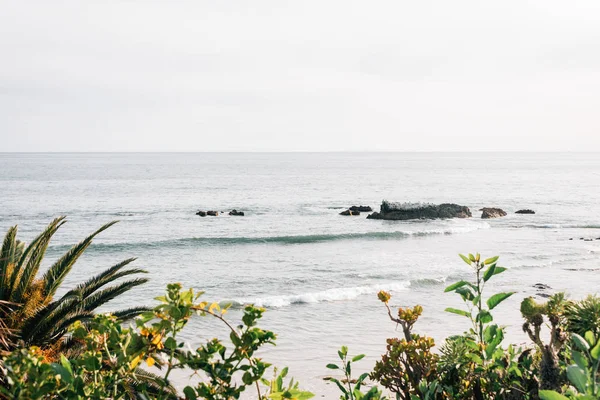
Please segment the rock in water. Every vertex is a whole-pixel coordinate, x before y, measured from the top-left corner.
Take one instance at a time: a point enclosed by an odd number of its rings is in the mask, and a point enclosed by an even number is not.
[[[506,216],[507,214],[506,212],[499,208],[486,208],[488,207],[479,210],[483,212],[481,218],[484,219],[488,219],[502,217]]]
[[[244,212],[238,211],[234,209],[235,210],[230,211],[229,214],[231,216],[243,216],[245,215]]]
[[[218,216],[219,214],[219,212],[217,211],[208,211],[207,210],[206,215],[211,216]]]
[[[523,210],[519,210],[514,213],[518,214],[535,214],[535,211],[534,211],[530,209],[521,209]]]
[[[415,203],[407,203],[401,204],[384,201],[381,205],[380,212],[375,212],[366,217],[369,219],[397,220],[428,219],[466,218],[472,216],[469,207],[448,203],[437,205],[433,204]]]
[[[203,217],[204,217],[208,214],[204,211],[199,211],[195,214],[200,216]]]
[[[365,206],[362,205],[358,206],[353,206],[348,209],[352,211],[363,212],[371,212],[373,211],[371,207],[369,206]]]
[[[344,211],[339,213],[339,215],[350,216],[355,216],[360,215],[360,212],[358,211],[354,211],[350,209]]]

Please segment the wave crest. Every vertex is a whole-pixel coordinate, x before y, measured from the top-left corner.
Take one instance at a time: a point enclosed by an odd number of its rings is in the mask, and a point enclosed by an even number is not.
[[[405,290],[410,286],[410,282],[406,281],[400,282],[393,282],[385,284],[379,284],[367,286],[350,287],[342,288],[334,288],[321,291],[290,295],[283,295],[241,299],[236,299],[232,301],[225,301],[221,303],[230,303],[234,306],[241,306],[245,304],[254,304],[255,306],[271,308],[279,308],[297,304],[311,304],[323,302],[329,302],[351,300],[363,295],[370,294],[375,295],[379,290],[394,291],[400,291]]]

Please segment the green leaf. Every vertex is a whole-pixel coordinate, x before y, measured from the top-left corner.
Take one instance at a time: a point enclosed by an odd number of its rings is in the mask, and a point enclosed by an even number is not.
[[[475,262],[476,260],[475,256],[473,254],[469,253],[468,258],[469,256],[469,260],[472,262]]]
[[[493,309],[503,301],[514,294],[514,292],[507,292],[503,293],[498,293],[490,297],[486,302],[490,310],[492,310]]]
[[[497,275],[507,270],[507,268],[498,266],[496,266],[494,271],[493,275]]]
[[[165,341],[164,343],[164,347],[168,349],[172,350],[177,348],[177,344],[176,340],[172,337],[168,337]]]
[[[567,397],[554,391],[546,390],[539,390],[539,396],[541,400],[569,400]]]
[[[364,358],[365,356],[365,354],[362,354],[358,355],[352,358],[352,362],[356,362]]]
[[[446,308],[445,311],[451,313],[458,314],[456,315],[460,315],[471,318],[471,314],[469,312],[462,310],[454,308]]]
[[[448,292],[453,291],[463,286],[468,284],[468,282],[463,280],[456,282],[445,288],[444,292]]]
[[[584,351],[588,351],[590,347],[589,346],[589,345],[585,339],[579,335],[575,333],[571,333],[571,338],[572,340],[578,348]]]
[[[459,254],[459,255],[463,260],[464,262],[470,266],[471,265],[471,261],[465,256],[463,254]]]
[[[183,391],[186,399],[189,400],[196,400],[197,398],[196,393],[192,387],[188,386],[186,386]]]
[[[600,342],[599,342],[591,349],[590,354],[594,360],[598,360],[598,359],[600,356]]]
[[[326,368],[335,370],[336,369],[340,369],[338,368],[340,367],[335,364],[334,364],[331,363],[326,365]]]
[[[584,336],[586,341],[588,342],[590,346],[594,346],[596,339],[593,332],[591,331],[587,331]]]
[[[585,393],[587,384],[588,378],[584,370],[575,365],[570,365],[572,366],[567,367],[567,376],[569,380],[580,392]]]
[[[477,322],[488,323],[493,321],[493,318],[489,311],[485,310],[481,310],[478,314],[476,318],[476,320]]]
[[[588,367],[588,363],[587,358],[581,353],[576,351],[572,351],[572,356],[577,366],[581,367],[579,368],[585,369]]]
[[[496,264],[491,264],[488,269],[484,272],[484,277],[483,275],[484,282],[487,282],[494,274],[496,266]]]
[[[487,265],[494,264],[499,258],[499,256],[494,256],[496,257],[489,258],[484,261],[484,264]]]
[[[475,297],[474,293],[472,292],[470,288],[466,287],[462,287],[455,290],[455,292],[459,294],[463,299],[465,301],[472,301]]]
[[[62,354],[61,353],[60,361],[62,366],[72,375],[73,373],[70,361]]]

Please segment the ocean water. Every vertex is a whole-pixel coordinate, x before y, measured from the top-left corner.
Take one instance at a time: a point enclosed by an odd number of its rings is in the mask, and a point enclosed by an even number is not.
[[[324,153],[4,154],[0,154],[0,231],[18,223],[20,237],[28,241],[56,216],[67,215],[69,221],[57,234],[47,254],[46,265],[99,226],[114,219],[121,222],[99,236],[65,282],[65,289],[127,257],[138,257],[135,265],[146,269],[151,282],[111,302],[107,310],[152,303],[170,281],[205,291],[205,299],[234,303],[230,318],[239,320],[241,303],[253,303],[268,308],[261,325],[278,333],[278,345],[264,350],[262,356],[273,364],[290,366],[290,374],[299,378],[307,388],[331,398],[332,388],[321,379],[328,374],[324,364],[336,361],[338,346],[348,345],[352,354],[367,353],[361,369],[368,370],[385,349],[385,338],[401,335],[375,296],[379,289],[392,291],[392,307],[422,304],[425,312],[414,331],[432,335],[439,344],[448,335],[469,329],[463,318],[443,312],[445,307],[462,305],[456,295],[442,293],[445,286],[456,280],[470,277],[471,272],[456,254],[480,252],[485,257],[500,255],[501,264],[510,269],[489,284],[490,292],[511,290],[517,293],[495,310],[496,321],[507,326],[507,341],[526,343],[517,307],[523,297],[540,295],[534,284],[544,283],[575,298],[598,291],[600,280],[600,240],[579,240],[600,238],[600,158],[598,154],[488,153]],[[337,214],[351,205],[370,205],[376,210],[383,199],[405,202],[453,202],[470,207],[474,218],[430,221],[367,221],[366,214],[348,218]],[[199,319],[190,325],[183,336],[192,345],[227,332],[214,321]],[[245,217],[201,217],[194,215],[198,209],[228,211],[234,208],[246,212]],[[509,213],[505,218],[481,221],[479,208],[498,205]],[[536,215],[518,215],[513,212],[523,208],[535,209]],[[178,378],[183,385],[188,378],[183,373]]]

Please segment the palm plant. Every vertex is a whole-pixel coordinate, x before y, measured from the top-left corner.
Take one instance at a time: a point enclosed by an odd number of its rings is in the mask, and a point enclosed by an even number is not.
[[[125,268],[134,258],[123,261],[71,289],[60,298],[54,299],[56,293],[78,259],[91,244],[94,237],[117,222],[116,221],[106,224],[74,246],[50,266],[46,272],[38,276],[39,269],[51,239],[55,233],[66,221],[65,217],[59,217],[50,223],[43,232],[27,246],[17,239],[17,226],[10,227],[5,237],[0,252],[0,304],[8,305],[0,308],[0,321],[2,321],[2,336],[4,340],[0,340],[0,350],[9,351],[18,346],[39,346],[50,360],[59,354],[73,348],[74,342],[67,337],[67,329],[75,321],[87,322],[93,318],[96,309],[118,296],[148,281],[144,277],[115,282],[121,278],[146,273],[143,269]],[[114,315],[123,320],[133,317],[148,309],[142,306],[114,312]]]

